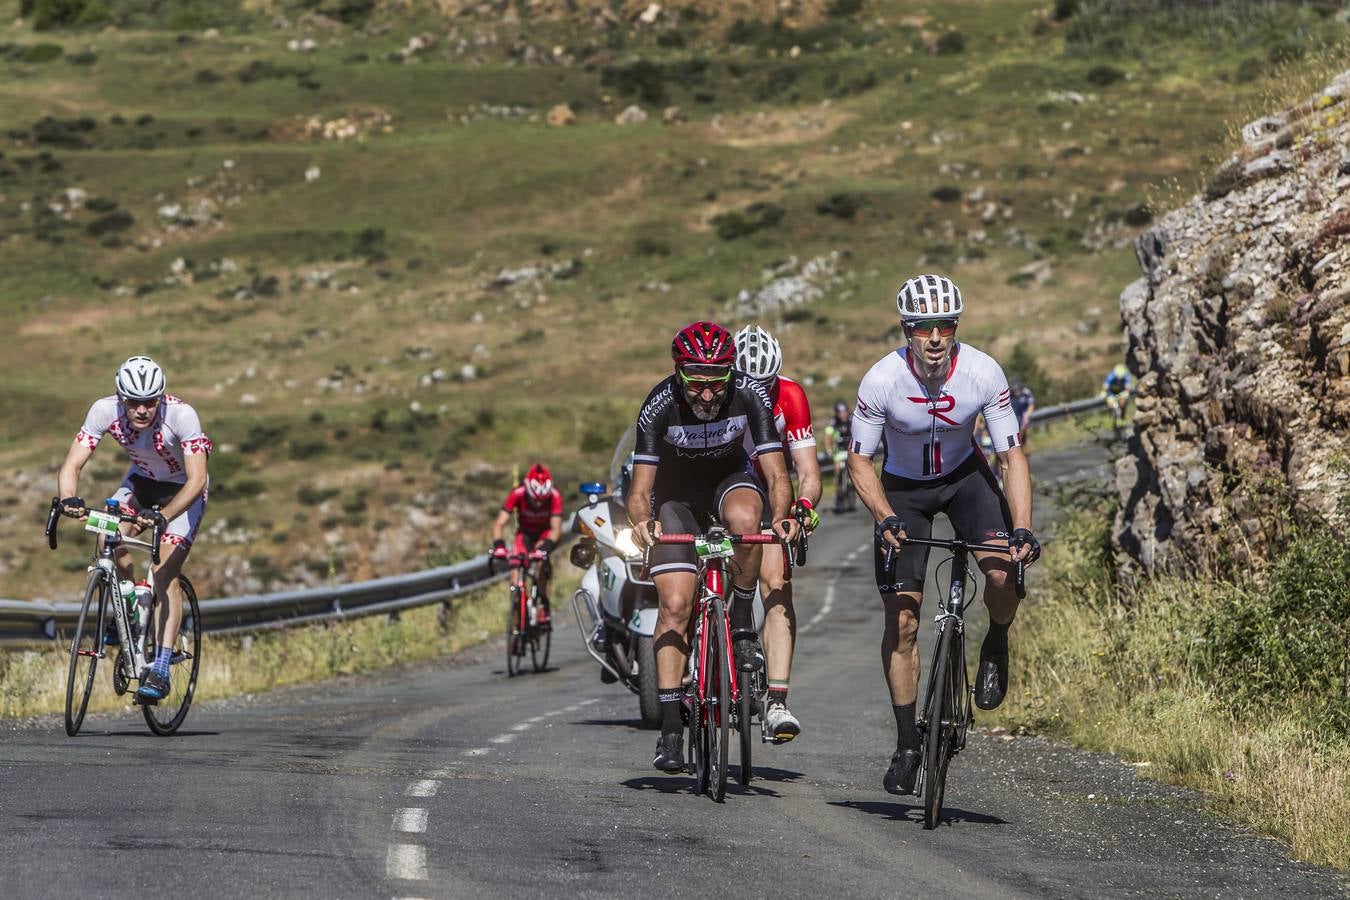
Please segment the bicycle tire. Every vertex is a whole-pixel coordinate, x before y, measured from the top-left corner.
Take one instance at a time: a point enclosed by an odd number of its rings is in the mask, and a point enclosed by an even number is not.
[[[533,668],[536,673],[546,671],[551,648],[551,639],[552,629],[550,620],[550,627],[546,629],[532,626],[533,636],[530,642],[531,658]],[[537,597],[537,585],[535,589],[535,601],[536,609],[541,608]]]
[[[924,742],[924,829],[934,829],[940,821],[948,766],[955,740],[955,731],[959,710],[952,673],[952,656],[956,649],[955,624],[949,620],[944,623],[937,642],[937,650],[934,656],[929,696],[926,701],[928,726]]]
[[[106,586],[108,582],[104,570],[96,567],[90,575],[75,632],[71,642],[65,703],[65,729],[68,736],[76,737],[82,724],[92,690],[104,629],[104,617],[107,607]],[[90,607],[96,602],[97,606],[93,622],[89,620]]]
[[[753,772],[752,760],[753,734],[752,719],[758,696],[758,672],[754,672],[738,680],[738,694],[736,703],[737,715],[737,725],[740,749],[738,780],[742,786],[747,786],[751,783]]]
[[[524,615],[521,588],[513,584],[509,589],[509,603],[506,632],[507,670],[508,677],[514,677],[522,672],[525,650],[525,631],[522,620]]]
[[[694,636],[695,667],[692,673],[691,692],[691,707],[689,712],[688,731],[689,758],[694,774],[693,794],[698,795],[704,793],[708,784],[709,767],[708,763],[707,730],[704,720],[705,705],[699,695],[699,688],[705,666],[702,654],[697,653],[699,634],[697,629]]]
[[[654,637],[642,635],[636,638],[636,655],[638,670],[637,684],[638,688],[639,709],[642,726],[647,729],[654,729],[660,726],[662,716],[659,700],[659,690],[655,658]]]
[[[715,598],[711,604],[710,623],[712,631],[708,644],[713,657],[708,671],[710,707],[707,726],[710,768],[709,793],[714,802],[723,802],[727,785],[731,706],[730,701],[730,676],[729,659],[731,650],[728,635],[725,608],[721,598]]]
[[[178,730],[188,713],[194,696],[201,660],[201,615],[195,590],[185,576],[179,575],[178,582],[184,593],[183,612],[170,663],[170,692],[155,704],[142,704],[142,711],[149,729],[158,736],[169,736]],[[152,604],[146,632],[147,658],[153,659],[152,650],[158,630],[158,618],[160,603]]]

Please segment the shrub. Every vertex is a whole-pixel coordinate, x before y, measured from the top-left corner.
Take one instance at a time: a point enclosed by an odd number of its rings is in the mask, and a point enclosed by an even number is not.
[[[953,55],[962,53],[965,49],[966,43],[964,35],[959,31],[946,31],[937,39],[935,47],[937,55]]]
[[[818,203],[815,208],[817,213],[847,220],[852,220],[863,203],[859,195],[848,193],[837,193]]]
[[[960,200],[962,196],[962,190],[956,186],[946,185],[942,185],[932,191],[930,195],[933,199],[946,203],[955,202]]]
[[[1064,21],[1072,17],[1079,10],[1080,0],[1055,0],[1051,14],[1051,18],[1056,21]]]
[[[1253,57],[1247,57],[1240,62],[1235,71],[1233,78],[1235,82],[1241,84],[1253,82],[1263,76],[1267,69],[1267,64]]]
[[[311,485],[301,485],[297,490],[297,500],[303,505],[318,505],[340,494],[340,488],[321,488]]]
[[[1110,65],[1100,64],[1089,69],[1085,76],[1087,81],[1095,86],[1104,87],[1111,85],[1125,78],[1124,72]]]
[[[785,210],[775,204],[766,202],[759,202],[750,205],[740,212],[730,212],[717,215],[711,221],[719,237],[724,240],[733,240],[750,235],[759,230],[778,224],[785,216]]]
[[[53,30],[94,25],[107,21],[110,17],[109,11],[103,0],[32,0],[21,4],[21,14],[27,15],[31,14],[35,31]],[[28,13],[23,12],[25,6],[29,9]]]
[[[93,237],[99,237],[114,232],[125,230],[134,224],[134,217],[125,210],[115,210],[100,216],[86,225],[86,232]]]

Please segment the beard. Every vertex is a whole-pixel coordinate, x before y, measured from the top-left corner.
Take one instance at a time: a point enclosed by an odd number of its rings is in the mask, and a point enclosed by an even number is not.
[[[697,419],[702,422],[708,422],[714,420],[720,411],[722,405],[722,401],[720,398],[708,403],[695,399],[688,402]]]

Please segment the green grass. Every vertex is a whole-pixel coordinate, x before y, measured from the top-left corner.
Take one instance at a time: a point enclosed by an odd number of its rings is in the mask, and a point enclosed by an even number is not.
[[[1061,523],[1048,550],[1035,597],[1019,617],[1013,655],[1012,692],[994,719],[1006,728],[1050,734],[1135,761],[1143,775],[1206,791],[1217,811],[1285,841],[1300,860],[1350,869],[1345,837],[1350,818],[1350,702],[1344,679],[1346,624],[1350,619],[1350,557],[1341,538],[1326,526],[1311,524],[1298,529],[1267,571],[1251,573],[1228,569],[1190,577],[1159,577],[1126,588],[1114,583],[1107,540],[1110,517],[1090,508]]]

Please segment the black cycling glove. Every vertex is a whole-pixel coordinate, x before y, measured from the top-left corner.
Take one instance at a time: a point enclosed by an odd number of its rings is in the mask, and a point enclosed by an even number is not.
[[[1034,562],[1039,559],[1041,551],[1039,543],[1030,529],[1020,528],[1012,530],[1010,545],[1014,550],[1029,544],[1031,551],[1028,562]]]
[[[493,540],[493,550],[500,550],[504,551],[506,548],[506,544],[504,540],[500,539]]]
[[[887,532],[894,534],[906,530],[904,522],[897,515],[892,515],[876,525],[874,531],[876,541],[884,547],[888,545],[884,536]]]
[[[543,538],[537,542],[534,549],[545,554],[549,554],[555,549],[556,545],[554,541],[548,538]]]
[[[73,497],[64,498],[59,501],[60,506],[67,509],[82,509],[87,508],[84,500],[78,496],[71,496]]]

